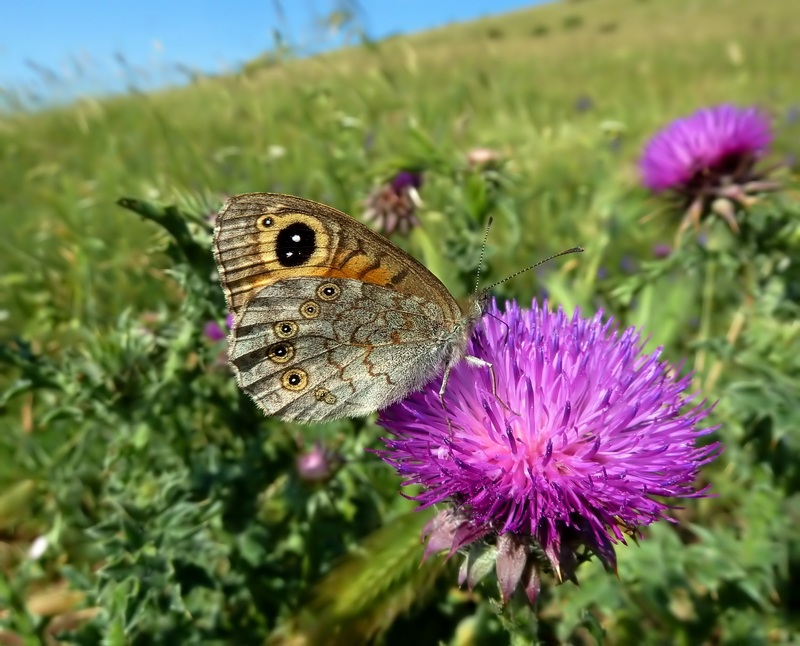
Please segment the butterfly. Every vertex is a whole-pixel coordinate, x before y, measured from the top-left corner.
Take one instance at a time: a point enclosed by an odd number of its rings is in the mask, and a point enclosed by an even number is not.
[[[400,400],[443,373],[440,397],[444,392],[451,368],[461,360],[491,369],[489,362],[466,354],[467,342],[489,299],[486,291],[459,304],[439,279],[412,256],[350,216],[331,207],[302,198],[276,193],[249,193],[228,198],[215,222],[213,249],[223,291],[234,320],[228,344],[229,360],[240,386],[267,415],[298,422],[322,422],[339,418],[364,416]]]

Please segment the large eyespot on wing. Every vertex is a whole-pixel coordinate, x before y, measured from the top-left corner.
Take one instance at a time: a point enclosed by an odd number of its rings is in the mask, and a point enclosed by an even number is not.
[[[431,300],[454,320],[462,316],[458,304],[442,283],[420,263],[406,252],[353,218],[329,206],[294,196],[270,193],[253,193],[234,196],[225,203],[217,219],[214,235],[214,253],[229,309],[237,314],[259,288],[286,278],[298,276],[348,278]]]
[[[340,241],[340,229],[335,220],[320,217],[319,209],[312,208],[316,203],[278,194],[255,193],[239,195],[229,199],[221,209],[215,225],[213,248],[220,279],[229,309],[237,314],[258,289],[288,277],[326,275],[330,269],[331,260]]]

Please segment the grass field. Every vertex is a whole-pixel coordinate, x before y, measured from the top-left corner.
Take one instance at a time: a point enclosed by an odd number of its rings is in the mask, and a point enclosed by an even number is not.
[[[623,226],[637,215],[627,211],[649,208],[640,201],[618,204],[637,186],[633,162],[643,138],[662,122],[703,104],[725,101],[759,102],[780,117],[798,98],[792,95],[793,51],[800,37],[790,1],[770,3],[769,8],[750,1],[640,2],[588,0],[545,7],[259,70],[234,78],[202,80],[192,87],[147,96],[127,96],[106,101],[87,99],[66,109],[35,115],[19,114],[3,117],[0,130],[5,176],[0,216],[8,231],[2,255],[2,274],[11,287],[23,279],[27,290],[3,289],[0,307],[10,312],[4,330],[30,326],[45,315],[45,329],[53,324],[37,300],[45,293],[61,326],[109,321],[126,307],[153,308],[162,300],[157,265],[145,251],[153,231],[113,205],[121,194],[218,206],[220,195],[252,190],[278,190],[321,199],[345,210],[356,210],[374,177],[397,160],[425,158],[431,150],[448,161],[474,145],[490,145],[508,153],[520,182],[513,196],[520,217],[536,224],[523,248],[525,258],[510,257],[508,267],[519,267],[521,260],[590,238],[611,206]],[[633,232],[590,253],[606,262],[647,245]],[[439,211],[446,205],[447,194],[433,185],[428,196]],[[576,113],[575,101],[588,96],[594,107],[585,114]],[[608,147],[617,128],[624,132],[618,149]],[[408,120],[415,119],[424,142],[409,132]],[[281,159],[270,159],[271,145],[286,150]],[[788,148],[798,127],[783,134]],[[657,238],[658,221],[645,232]]]
[[[796,269],[800,236],[790,226],[775,248],[749,247],[717,222],[706,225],[707,257],[688,234],[687,251],[664,270],[653,264],[655,243],[673,244],[681,215],[640,187],[636,164],[643,142],[667,122],[701,107],[724,102],[758,106],[771,116],[776,137],[771,162],[800,156],[800,87],[796,82],[800,31],[795,0],[573,0],[297,60],[254,62],[238,75],[199,79],[188,87],[100,99],[87,97],[63,108],[0,114],[0,225],[0,341],[3,345],[0,416],[0,643],[32,643],[55,626],[84,626],[69,643],[236,643],[286,643],[336,624],[352,644],[378,633],[386,643],[526,643],[535,636],[544,643],[798,643],[800,417],[792,403],[800,383]],[[264,419],[215,361],[221,349],[201,337],[203,321],[224,318],[220,290],[160,227],[115,203],[123,197],[179,207],[195,245],[207,250],[211,240],[205,217],[216,212],[226,195],[255,191],[283,192],[318,200],[358,216],[368,191],[400,168],[424,168],[422,227],[398,242],[431,268],[458,297],[470,292],[487,214],[494,216],[487,249],[487,283],[577,243],[586,246],[584,255],[555,261],[494,290],[523,304],[544,293],[565,309],[606,310],[623,325],[636,325],[675,362],[684,358],[705,398],[720,401],[713,418],[726,454],[702,475],[716,496],[687,502],[679,527],[654,524],[640,546],[618,547],[619,577],[607,576],[595,561],[578,571],[582,586],[548,584],[537,610],[497,611],[489,584],[471,593],[457,587],[455,569],[433,559],[420,569],[419,529],[426,519],[396,495],[401,480],[370,452],[383,432],[370,421],[301,428]],[[304,485],[295,475],[295,458],[318,439],[345,457],[345,464],[327,484]],[[469,149],[491,147],[505,160],[495,174],[473,173],[465,161]],[[777,171],[787,189],[770,206],[786,215],[796,203],[797,166]],[[25,556],[38,536],[50,541],[42,560]]]

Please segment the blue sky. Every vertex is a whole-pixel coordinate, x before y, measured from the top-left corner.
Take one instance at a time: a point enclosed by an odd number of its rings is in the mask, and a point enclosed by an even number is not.
[[[273,47],[276,30],[304,53],[333,44],[315,21],[343,3],[332,0],[23,0],[7,3],[0,32],[0,88],[23,89],[63,99],[78,94],[121,90],[130,82],[143,89],[178,81],[177,63],[202,72],[223,72]],[[398,3],[387,0],[360,0],[361,23],[371,38],[380,38],[398,32],[411,32],[538,4],[544,0],[407,0]]]

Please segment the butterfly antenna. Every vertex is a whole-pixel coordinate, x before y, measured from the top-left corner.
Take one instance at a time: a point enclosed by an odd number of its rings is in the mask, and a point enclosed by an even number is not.
[[[479,262],[477,270],[474,292],[477,293],[478,291],[483,264],[488,237],[491,226],[493,222],[493,217],[490,216],[487,222],[483,241],[479,257]]]
[[[548,257],[514,273],[509,276],[490,285],[483,290],[488,291],[497,286],[512,279],[537,267],[556,258],[566,255],[584,252],[584,247],[576,246]]]

